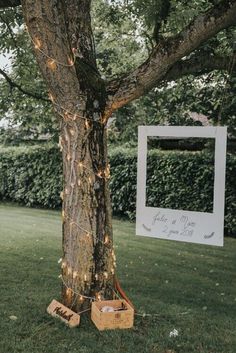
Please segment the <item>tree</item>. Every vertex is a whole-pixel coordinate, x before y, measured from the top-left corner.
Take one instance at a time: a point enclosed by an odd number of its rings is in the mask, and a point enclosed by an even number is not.
[[[27,30],[33,44],[35,56],[49,91],[49,96],[60,123],[60,143],[63,159],[64,186],[62,194],[63,202],[63,256],[62,267],[63,289],[63,302],[77,310],[89,303],[88,297],[100,297],[111,298],[113,294],[116,262],[112,239],[111,209],[108,185],[109,167],[107,156],[107,146],[106,125],[113,112],[140,97],[159,84],[187,74],[203,73],[215,69],[227,69],[227,57],[223,58],[218,55],[202,55],[197,50],[202,44],[222,30],[236,24],[236,0],[210,1],[196,1],[195,16],[188,24],[178,25],[172,33],[168,32],[172,18],[171,11],[177,11],[179,6],[188,6],[186,1],[150,1],[148,7],[144,1],[111,1],[115,10],[129,6],[137,11],[134,15],[134,21],[144,6],[150,11],[154,5],[155,11],[150,12],[155,14],[148,25],[148,37],[153,30],[151,38],[152,47],[148,58],[133,70],[109,80],[104,79],[98,69],[91,20],[91,0],[45,1],[22,0],[21,4]],[[21,5],[19,0],[0,0],[0,7]],[[141,17],[137,31],[146,17],[150,19],[148,12]],[[199,9],[200,5],[204,7],[203,13]]]

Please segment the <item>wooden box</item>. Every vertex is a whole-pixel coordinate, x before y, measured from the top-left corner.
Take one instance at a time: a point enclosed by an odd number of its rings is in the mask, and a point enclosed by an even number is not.
[[[133,327],[134,317],[134,309],[124,300],[109,300],[107,301],[97,301],[92,303],[91,314],[91,319],[95,325],[99,330],[114,329],[125,329]],[[114,308],[115,312],[102,312],[101,310],[104,306],[108,306]],[[117,310],[123,306],[126,310]]]
[[[55,300],[53,300],[50,304],[47,309],[47,312],[54,317],[60,318],[60,319],[70,327],[75,327],[79,325],[80,323],[80,315],[71,310],[59,302]]]

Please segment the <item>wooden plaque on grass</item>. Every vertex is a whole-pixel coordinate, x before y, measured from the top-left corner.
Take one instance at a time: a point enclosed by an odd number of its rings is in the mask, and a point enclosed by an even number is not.
[[[59,302],[55,300],[52,300],[52,301],[49,306],[48,305],[47,311],[51,316],[59,318],[70,327],[72,328],[78,326],[80,322],[80,315],[79,315]]]

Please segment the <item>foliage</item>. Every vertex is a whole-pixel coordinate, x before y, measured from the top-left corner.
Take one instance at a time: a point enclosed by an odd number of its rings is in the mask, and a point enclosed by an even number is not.
[[[213,155],[209,152],[171,152],[154,150],[149,152],[147,173],[147,205],[199,211],[212,211],[213,191]],[[0,150],[0,199],[13,201],[30,206],[36,206],[48,208],[57,208],[62,204],[59,196],[62,189],[61,167],[61,157],[57,147],[36,146],[26,148],[7,148]],[[135,216],[136,194],[136,167],[137,161],[136,150],[118,148],[110,152],[111,175],[110,186],[112,198],[113,213],[126,216],[133,220]],[[236,198],[235,178],[236,160],[235,156],[228,154],[227,159],[226,200],[225,226],[227,234],[236,233],[236,220],[235,216]]]
[[[147,168],[147,205],[189,210],[202,211],[212,211],[213,191],[213,157],[211,153],[207,152],[180,152],[174,151],[170,152],[154,150],[149,153]],[[117,148],[110,154],[111,172],[112,177],[110,185],[112,197],[113,209],[114,213],[126,214],[130,219],[135,219],[136,195],[136,169],[137,159],[135,150],[127,150]],[[236,191],[234,179],[234,175],[236,167],[236,157],[228,153],[227,160],[226,197],[225,228],[227,234],[233,234],[236,229],[236,219],[235,215],[236,201]]]
[[[107,80],[115,76],[120,75],[137,67],[150,53],[157,39],[154,34],[156,26],[160,26],[160,36],[167,37],[174,35],[186,26],[193,17],[211,7],[213,2],[206,0],[197,0],[193,2],[174,0],[170,1],[170,7],[165,16],[161,9],[169,1],[163,0],[110,0],[97,0],[93,2],[92,17],[98,66],[102,76]],[[235,115],[236,103],[236,91],[235,77],[229,80],[227,74],[216,71],[199,78],[191,76],[177,80],[170,84],[166,83],[115,113],[115,120],[111,127],[110,142],[119,144],[120,142],[135,145],[137,138],[137,124],[144,124],[194,125],[188,112],[195,112],[204,114],[209,117],[209,121],[214,124],[219,123],[229,125],[231,135],[235,136],[236,119]],[[53,114],[50,104],[44,101],[38,100],[21,93],[16,88],[12,88],[1,78],[0,83],[1,100],[0,105],[0,119],[7,119],[11,127],[18,127],[10,132],[4,131],[8,138],[3,142],[28,138],[35,139],[42,135],[52,138],[57,139],[58,135],[59,125]],[[0,46],[2,53],[9,53],[13,68],[9,74],[14,81],[30,92],[39,94],[46,98],[47,90],[39,72],[32,50],[32,46],[29,38],[23,27],[23,20],[20,8],[1,10],[0,25]],[[232,55],[232,51],[235,44],[235,29],[231,28],[223,31],[195,50],[190,56],[206,54]]]
[[[61,272],[58,260],[61,256],[61,218],[59,212],[0,205],[1,233],[1,290],[0,351],[15,353],[122,353],[161,353],[165,352],[190,353],[235,353],[236,345],[235,335],[236,317],[235,294],[236,290],[235,275],[235,260],[236,244],[235,239],[227,238],[223,248],[148,238],[135,236],[134,224],[127,222],[114,220],[114,244],[118,263],[117,274],[123,288],[133,303],[138,313],[156,314],[155,317],[135,315],[135,328],[128,330],[115,330],[99,332],[90,320],[90,314],[81,314],[81,325],[73,330],[69,329],[60,321],[50,317],[46,312],[46,308],[53,298],[59,298],[60,280],[57,275]],[[168,337],[174,328],[180,333],[177,337]],[[18,318],[14,321],[9,319],[13,315]]]
[[[0,199],[11,200],[29,206],[37,206],[51,208],[60,207],[60,200],[59,196],[62,189],[62,176],[61,157],[57,148],[35,146],[33,147],[15,147],[0,150]]]
[[[0,101],[0,119],[6,119],[11,130],[9,134],[7,128],[4,134],[8,135],[8,140],[12,140],[26,137],[34,139],[41,135],[47,135],[53,138],[55,134],[57,138],[59,125],[52,111],[51,103],[44,100],[34,98],[24,94],[16,88],[10,85],[5,79],[1,78],[0,83],[1,100]],[[2,52],[8,53],[9,62],[11,62],[11,67],[8,74],[12,80],[30,94],[37,95],[47,99],[47,90],[38,68],[33,54],[32,47],[29,37],[23,26],[23,20],[20,7],[15,9],[8,9],[0,12],[1,46]]]

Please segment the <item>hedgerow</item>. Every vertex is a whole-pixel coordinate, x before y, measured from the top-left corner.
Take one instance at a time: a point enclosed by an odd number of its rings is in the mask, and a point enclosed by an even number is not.
[[[214,159],[212,153],[207,152],[163,151],[153,150],[148,154],[147,171],[146,205],[154,207],[162,207],[207,212],[212,212],[213,202]],[[4,148],[0,149],[0,200],[12,201],[29,206],[48,208],[57,208],[61,207],[60,193],[62,189],[62,164],[60,152],[56,146],[35,146],[31,147]],[[135,219],[137,162],[137,151],[133,149],[126,149],[118,148],[110,152],[111,177],[110,184],[112,199],[113,213],[119,215],[127,215],[131,220]],[[225,225],[226,234],[236,235],[236,185],[235,181],[236,159],[232,154],[227,154]]]

